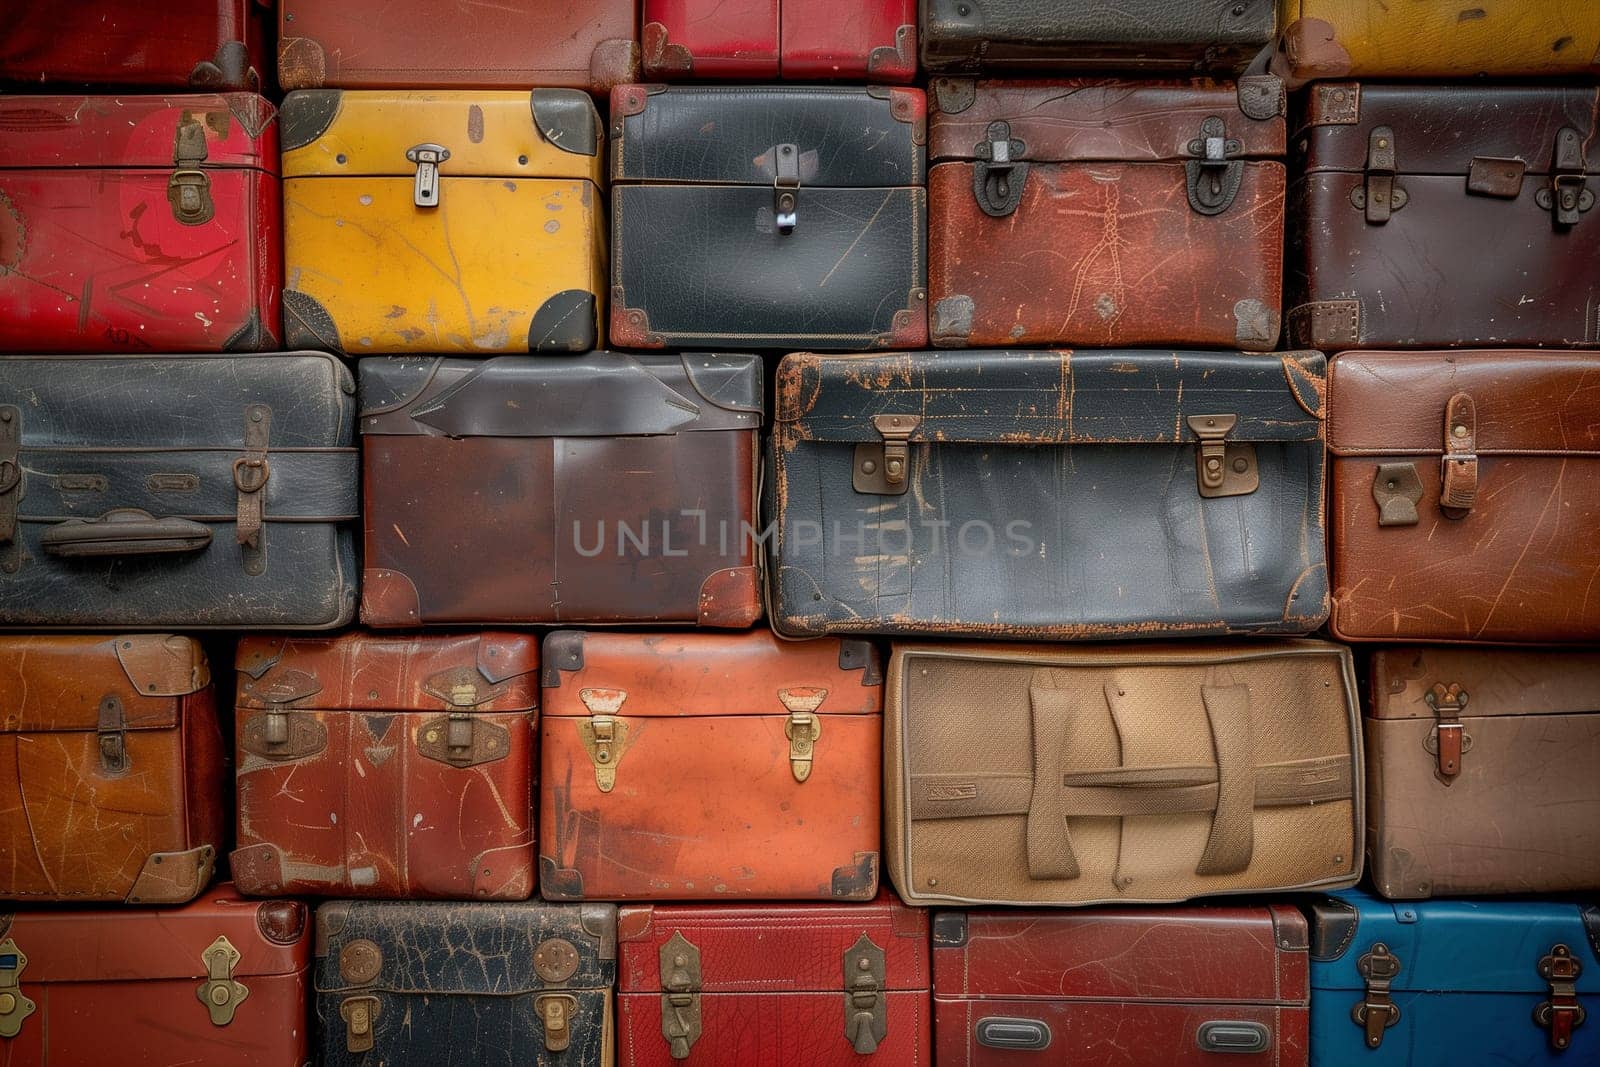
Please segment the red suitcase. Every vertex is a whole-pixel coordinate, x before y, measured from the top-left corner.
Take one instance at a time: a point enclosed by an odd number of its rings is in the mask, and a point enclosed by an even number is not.
[[[908,84],[917,71],[916,0],[715,0],[643,0],[642,39],[644,77],[651,79],[709,78],[822,80],[837,79]]]
[[[11,351],[116,353],[274,350],[278,345],[282,264],[276,111],[264,98],[250,93],[156,96],[0,96],[0,347]]]
[[[163,0],[159,3],[132,3],[127,0],[71,0],[70,4],[50,3],[45,0],[11,0],[0,28],[0,80],[30,83],[181,88],[212,90],[260,89],[268,69],[264,44],[270,28],[271,0]]]
[[[310,1062],[307,1009],[312,941],[305,904],[285,900],[246,901],[223,883],[189,905],[167,910],[125,909],[26,911],[0,916],[0,1067],[171,1067],[194,1064],[210,1067],[302,1067]]]
[[[716,904],[625,906],[618,913],[617,1067],[779,1067],[830,1067],[871,1063],[875,1067],[918,1067],[931,1063],[928,911],[908,908],[887,890],[871,903],[750,906]]]

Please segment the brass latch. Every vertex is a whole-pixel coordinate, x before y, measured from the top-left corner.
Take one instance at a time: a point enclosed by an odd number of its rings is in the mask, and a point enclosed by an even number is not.
[[[778,695],[781,702],[790,713],[784,732],[789,741],[789,757],[794,778],[799,782],[805,782],[811,773],[814,756],[815,742],[820,738],[821,728],[820,718],[815,713],[827,696],[828,689],[804,687],[779,690]]]
[[[1377,466],[1372,489],[1373,497],[1379,508],[1378,526],[1415,526],[1419,521],[1417,506],[1423,495],[1422,483],[1413,462],[1381,464]]]
[[[1575,225],[1583,212],[1589,211],[1595,204],[1595,194],[1587,188],[1583,140],[1579,130],[1566,126],[1558,132],[1553,150],[1549,186],[1536,192],[1535,201],[1539,207],[1552,212],[1554,224],[1565,227]]]
[[[1026,151],[1025,141],[1011,137],[1010,125],[1002,120],[989,123],[985,133],[985,139],[974,147],[973,189],[975,198],[981,210],[990,217],[1005,217],[1014,213],[1020,202],[1028,167],[1020,158]]]
[[[416,165],[414,184],[414,205],[420,207],[433,207],[438,205],[440,197],[439,164],[449,159],[451,154],[447,148],[433,143],[421,143],[406,150],[406,159]]]
[[[882,438],[882,443],[864,443],[856,446],[854,460],[853,486],[856,492],[883,495],[900,495],[906,492],[908,484],[909,439],[922,423],[919,415],[875,415],[872,420],[875,428]]]
[[[776,229],[783,234],[792,233],[797,223],[797,201],[800,184],[798,148],[793,144],[780,144],[775,149],[774,209]]]
[[[1441,459],[1441,488],[1439,506],[1446,518],[1457,519],[1464,517],[1476,503],[1479,475],[1479,466],[1476,451],[1476,428],[1475,403],[1470,395],[1464,392],[1452,395],[1445,408],[1444,453]]]
[[[13,1038],[20,1032],[23,1022],[35,1010],[36,1004],[21,993],[20,986],[20,975],[27,964],[27,958],[18,948],[13,939],[8,938],[0,943],[0,1038]]]
[[[124,710],[119,697],[114,694],[109,694],[100,701],[98,709],[97,738],[101,767],[107,774],[118,775],[125,773],[130,765],[126,747],[125,720]]]
[[[210,190],[210,177],[198,167],[207,159],[205,126],[199,117],[186,110],[181,114],[175,137],[173,159],[175,169],[169,179],[167,194],[173,217],[182,225],[201,225],[213,219],[215,209]]]
[[[1549,983],[1550,997],[1535,1008],[1534,1018],[1538,1026],[1548,1029],[1551,1048],[1562,1052],[1570,1046],[1573,1030],[1586,1020],[1586,1011],[1577,999],[1576,982],[1581,973],[1581,964],[1565,944],[1557,944],[1538,962],[1538,974]]]
[[[1246,443],[1229,443],[1224,440],[1237,424],[1238,416],[1231,414],[1189,416],[1186,422],[1199,439],[1199,446],[1196,454],[1198,491],[1201,497],[1210,498],[1247,495],[1259,488],[1259,476],[1254,445]]]
[[[1199,136],[1189,141],[1187,148],[1186,173],[1188,199],[1192,210],[1204,216],[1214,216],[1226,211],[1232,204],[1242,183],[1244,161],[1238,157],[1244,152],[1241,141],[1227,136],[1224,120],[1218,116],[1208,116],[1202,122]]]
[[[845,1036],[857,1055],[871,1055],[887,1036],[886,964],[883,950],[863,934],[843,956],[845,1016]]]
[[[220,936],[202,954],[202,960],[206,968],[207,979],[197,987],[196,995],[209,1012],[212,1024],[219,1027],[226,1026],[233,1020],[236,1010],[249,994],[248,988],[233,979],[233,970],[240,960],[240,954],[226,937]]]
[[[1469,694],[1458,684],[1436,683],[1424,696],[1424,701],[1436,716],[1436,723],[1425,742],[1426,749],[1437,757],[1436,776],[1448,786],[1460,772],[1462,756],[1472,747],[1471,737],[1465,734],[1460,716],[1468,704]]]
[[[1352,205],[1364,211],[1365,219],[1369,224],[1385,224],[1393,212],[1402,209],[1408,202],[1408,193],[1396,183],[1397,157],[1393,130],[1387,126],[1378,126],[1371,130],[1363,183],[1352,190],[1350,197]]]
[[[591,717],[577,723],[580,738],[593,763],[597,787],[603,792],[609,792],[614,788],[617,766],[628,745],[629,723],[616,716],[627,696],[626,691],[609,689],[585,688],[580,691],[580,697]]]
[[[702,1033],[700,994],[702,979],[699,949],[677,932],[659,949],[659,962],[662,987],[662,1034],[669,1044],[671,1058],[679,1060],[686,1059]]]
[[[571,1041],[571,1026],[578,1004],[575,996],[562,993],[545,993],[535,998],[536,1013],[542,1024],[545,1047],[548,1052],[562,1052],[569,1048]]]
[[[347,1052],[362,1053],[370,1051],[374,1046],[375,1022],[381,1011],[381,1001],[371,994],[344,998],[340,1005],[340,1014],[345,1023]]]
[[[1386,944],[1379,942],[1358,959],[1357,970],[1365,981],[1365,999],[1353,1006],[1351,1014],[1353,1021],[1364,1029],[1366,1046],[1375,1049],[1381,1045],[1384,1031],[1398,1023],[1401,1012],[1391,999],[1391,984],[1401,971],[1401,962],[1391,952]]]

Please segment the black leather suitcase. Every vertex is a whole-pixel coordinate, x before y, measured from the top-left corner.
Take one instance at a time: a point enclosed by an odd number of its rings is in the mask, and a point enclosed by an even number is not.
[[[969,350],[832,356],[796,353],[780,364],[767,484],[774,625],[785,634],[858,633],[994,636],[1051,639],[1308,633],[1323,623],[1329,610],[1323,512],[1324,357],[1307,351],[1263,355],[1231,352]]]
[[[355,401],[352,375],[336,358],[315,352],[266,355],[0,357],[0,626],[32,628],[204,629],[225,628],[327,629],[345,625],[354,614],[357,575],[353,528],[359,513],[359,456],[354,444]]]
[[[619,347],[856,350],[878,347],[921,347],[927,343],[926,288],[925,95],[918,89],[894,87],[755,87],[630,85],[614,89],[611,99],[612,288],[610,342]]]

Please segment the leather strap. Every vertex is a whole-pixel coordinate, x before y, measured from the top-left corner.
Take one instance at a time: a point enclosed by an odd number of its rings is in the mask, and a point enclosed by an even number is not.
[[[1474,506],[1478,483],[1478,461],[1476,451],[1476,428],[1475,405],[1471,396],[1465,393],[1457,393],[1447,402],[1444,429],[1444,456],[1442,462],[1442,483],[1440,505],[1443,509],[1465,512]]]
[[[21,410],[14,405],[0,405],[0,545],[6,545],[12,541],[16,533],[22,477],[20,453],[21,449]]]
[[[268,451],[272,411],[265,404],[250,404],[245,408],[244,433],[244,454],[234,461],[233,473],[237,494],[236,517],[236,540],[242,549],[246,573],[258,574],[263,570],[265,549],[261,535],[264,521],[266,486],[270,478]]]

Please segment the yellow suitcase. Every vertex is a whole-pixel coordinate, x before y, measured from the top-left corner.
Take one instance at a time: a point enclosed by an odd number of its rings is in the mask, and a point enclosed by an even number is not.
[[[1280,21],[1283,31],[1272,69],[1294,87],[1314,79],[1365,77],[1427,78],[1579,75],[1600,73],[1600,0],[1283,0]]]
[[[351,355],[414,352],[489,354],[520,352],[583,352],[599,347],[607,268],[601,197],[603,128],[590,96],[575,89],[535,89],[530,92],[299,91],[288,94],[279,115],[283,152],[285,256],[285,345]]]

